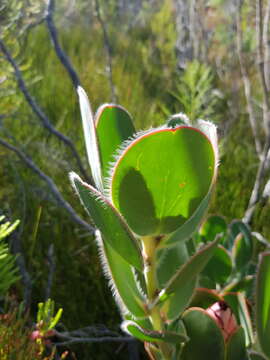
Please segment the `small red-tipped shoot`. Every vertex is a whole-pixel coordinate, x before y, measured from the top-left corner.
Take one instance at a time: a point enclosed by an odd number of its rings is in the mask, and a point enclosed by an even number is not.
[[[208,308],[206,310],[207,313],[215,320],[217,324],[220,328],[224,337],[225,342],[228,340],[232,333],[234,333],[238,326],[236,319],[230,307],[223,301],[218,301]]]

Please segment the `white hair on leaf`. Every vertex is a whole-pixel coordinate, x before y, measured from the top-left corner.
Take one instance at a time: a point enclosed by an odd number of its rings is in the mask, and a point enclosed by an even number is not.
[[[91,108],[89,100],[86,93],[82,87],[78,85],[77,91],[79,98],[80,108],[82,120],[84,135],[85,142],[88,160],[91,170],[93,179],[95,184],[99,191],[103,192],[103,185],[101,169],[100,161],[100,157],[96,132],[93,114]]]

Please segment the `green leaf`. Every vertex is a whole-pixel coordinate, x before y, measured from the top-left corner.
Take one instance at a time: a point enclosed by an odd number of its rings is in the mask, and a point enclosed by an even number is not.
[[[185,342],[189,339],[188,338],[185,334],[181,334],[177,333],[164,331],[165,332],[151,331],[150,331],[139,326],[136,322],[132,321],[124,321],[121,326],[123,330],[127,332],[131,335],[141,340],[141,341],[152,342],[159,342],[161,341],[169,343],[177,344],[178,343]]]
[[[153,235],[166,234],[174,231],[182,225],[192,216],[211,189],[215,174],[216,162],[214,146],[202,132],[195,128],[182,126],[174,129],[157,129],[141,136],[130,143],[120,157],[113,170],[111,189],[112,202],[125,218],[132,230],[139,235]]]
[[[178,289],[184,287],[188,283],[194,280],[196,276],[200,274],[206,265],[213,255],[218,244],[218,238],[217,240],[208,244],[204,246],[196,253],[182,266],[180,268],[176,273],[169,281],[166,286],[164,292],[168,295],[174,292]]]
[[[114,295],[122,313],[127,313],[126,309],[135,317],[142,318],[147,316],[146,306],[145,304],[146,300],[140,290],[137,281],[136,281],[132,267],[107,243],[103,239],[97,232],[97,238],[100,248],[101,254],[105,255],[103,259],[103,264],[105,272],[110,281]]]
[[[201,222],[206,211],[208,207],[211,195],[210,191],[205,198],[204,198],[199,206],[192,216],[179,228],[172,234],[169,237],[165,242],[165,245],[172,245],[181,241],[184,241],[190,238],[197,229]]]
[[[221,234],[225,235],[227,231],[227,225],[225,219],[220,216],[214,215],[207,218],[207,219],[202,225],[200,229],[200,234],[204,239],[204,241],[213,241],[216,237],[216,236]]]
[[[223,300],[215,290],[204,288],[196,288],[196,289],[193,295],[190,305],[190,307],[198,307],[206,309],[212,305],[216,302]]]
[[[245,335],[244,331],[242,327],[239,327],[230,337],[228,340],[226,348],[226,360],[248,360],[248,357],[245,344]]]
[[[82,120],[84,135],[85,143],[87,152],[88,160],[90,166],[93,179],[96,186],[99,191],[103,192],[104,186],[103,188],[103,183],[101,171],[100,157],[96,132],[93,116],[90,104],[87,95],[82,87],[78,85],[77,91],[79,98],[80,108]]]
[[[114,160],[114,154],[117,149],[121,144],[135,133],[135,129],[130,115],[124,108],[118,105],[110,104],[103,104],[98,110],[95,117],[95,123],[99,146],[101,160],[102,172],[104,178],[108,173],[109,168],[109,164]]]
[[[239,324],[244,328],[246,346],[250,346],[254,341],[253,333],[252,324],[245,296],[241,293],[228,293],[223,296],[224,301],[229,305],[232,310],[233,313],[236,317],[238,324]]]
[[[238,233],[235,237],[232,249],[232,254],[234,262],[236,267],[240,272],[247,267],[247,266],[252,258],[253,252],[253,242],[251,233],[247,226],[242,222],[238,221],[233,224],[233,232],[234,234]]]
[[[203,275],[206,275],[212,280],[216,283],[221,284],[225,283],[230,275],[232,270],[232,261],[230,256],[226,249],[220,245],[215,249],[215,252],[203,271]]]
[[[82,181],[76,173],[71,173],[70,176],[72,183],[80,197],[81,201],[92,218],[95,224],[101,232],[104,240],[107,243],[113,248],[115,252],[119,253],[122,258],[139,270],[142,271],[143,266],[143,262],[139,247],[136,240],[122,218],[117,211],[108,201],[103,195],[90,185]]]
[[[185,242],[180,242],[175,245],[167,248],[161,248],[157,255],[157,277],[159,288],[162,289],[166,284],[175,274],[180,267],[181,266],[188,261],[189,257],[186,246]]]
[[[255,297],[256,305],[256,326],[258,339],[262,350],[268,358],[270,355],[270,343],[269,339],[270,329],[270,252],[266,252],[259,255],[259,264],[256,282],[256,299]]]
[[[196,360],[194,359],[207,360],[211,359],[220,360],[224,360],[225,354],[225,345],[222,333],[220,329],[216,323],[203,309],[197,308],[190,308],[184,313],[182,318],[186,328],[187,334],[190,339],[184,346],[181,359],[186,360]]]

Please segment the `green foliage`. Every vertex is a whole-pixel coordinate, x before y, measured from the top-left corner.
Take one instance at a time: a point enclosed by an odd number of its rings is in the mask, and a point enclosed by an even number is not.
[[[214,89],[214,75],[212,69],[206,65],[202,64],[197,61],[194,61],[187,64],[186,68],[181,76],[179,76],[176,85],[176,90],[170,92],[175,101],[173,109],[171,111],[179,112],[179,110],[186,114],[192,122],[199,118],[206,119],[210,119],[215,118],[216,108],[222,97],[218,91]]]
[[[14,231],[20,222],[17,220],[12,224],[9,222],[4,222],[4,216],[1,216],[0,219],[0,295],[5,296],[7,292],[12,285],[17,282],[19,278],[18,274],[18,270],[15,264],[15,257],[10,254],[8,246],[5,242],[4,239]]]

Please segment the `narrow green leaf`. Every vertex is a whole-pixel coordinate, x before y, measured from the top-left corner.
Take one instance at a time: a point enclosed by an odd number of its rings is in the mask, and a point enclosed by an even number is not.
[[[234,223],[234,228],[235,232],[236,232],[238,228],[238,233],[235,238],[234,241],[232,249],[232,254],[234,262],[236,267],[240,272],[247,267],[247,266],[252,258],[253,252],[253,241],[251,233],[248,228],[245,224],[239,221],[239,222]]]
[[[141,340],[141,341],[152,342],[159,342],[161,341],[174,344],[177,343],[185,342],[189,339],[188,338],[185,334],[181,334],[177,333],[164,331],[165,332],[150,331],[139,326],[136,322],[132,321],[124,321],[121,326],[123,330],[127,332],[131,335]]]
[[[95,126],[92,112],[88,97],[84,90],[81,86],[78,86],[77,91],[79,98],[80,108],[82,120],[84,135],[85,143],[87,152],[88,160],[91,170],[93,179],[96,186],[99,191],[103,192],[103,183],[101,171],[100,156],[99,152]]]
[[[195,279],[197,275],[199,275],[213,255],[218,244],[218,239],[204,246],[196,253],[182,266],[180,268],[172,278],[170,279],[165,288],[165,292],[167,295],[176,291]]]
[[[182,318],[187,331],[187,335],[190,339],[184,346],[181,359],[186,360],[198,360],[196,359],[205,360],[213,359],[218,360],[224,360],[225,354],[225,346],[224,339],[222,333],[220,329],[216,323],[203,309],[199,308],[190,308],[184,313]]]
[[[172,246],[160,249],[157,256],[157,278],[160,289],[164,288],[168,281],[172,278],[182,265],[188,261],[189,257],[185,242],[180,242]]]
[[[270,355],[270,343],[269,339],[270,329],[270,252],[266,252],[261,254],[260,253],[258,270],[256,282],[256,299],[255,297],[256,305],[256,326],[258,339],[262,350],[268,358]]]
[[[115,296],[117,302],[123,314],[127,314],[127,310],[134,317],[142,318],[147,316],[146,305],[145,306],[146,300],[144,296],[140,290],[137,282],[135,278],[133,269],[109,244],[104,241],[101,235],[97,231],[97,238],[101,253],[104,257],[102,259],[105,273],[109,279],[112,290]]]
[[[109,244],[123,259],[142,272],[143,262],[139,247],[136,240],[120,215],[117,211],[108,201],[103,195],[90,185],[82,181],[76,173],[71,173],[70,176],[72,182],[83,204],[93,220],[95,224],[101,232],[105,242]]]
[[[212,187],[216,172],[216,155],[214,146],[206,136],[197,128],[181,126],[174,129],[157,129],[141,136],[130,143],[120,157],[114,167],[111,185],[111,192],[112,202],[125,218],[132,230],[139,235],[154,235],[165,234],[173,232],[190,219]]]
[[[230,337],[228,340],[226,348],[226,360],[248,360],[248,357],[245,344],[245,335],[244,331],[242,327],[239,327]]]
[[[118,105],[110,104],[103,104],[98,110],[95,117],[95,121],[96,129],[98,140],[101,159],[102,173],[104,178],[108,173],[109,165],[114,159],[114,154],[117,149],[121,144],[135,133],[135,129],[130,115],[124,108]]]
[[[252,325],[251,319],[247,305],[247,302],[245,297],[244,294],[240,293],[228,293],[223,296],[224,301],[229,305],[232,310],[232,311],[236,317],[238,324],[239,324],[243,327],[245,335],[246,346],[250,346],[254,341]]]

